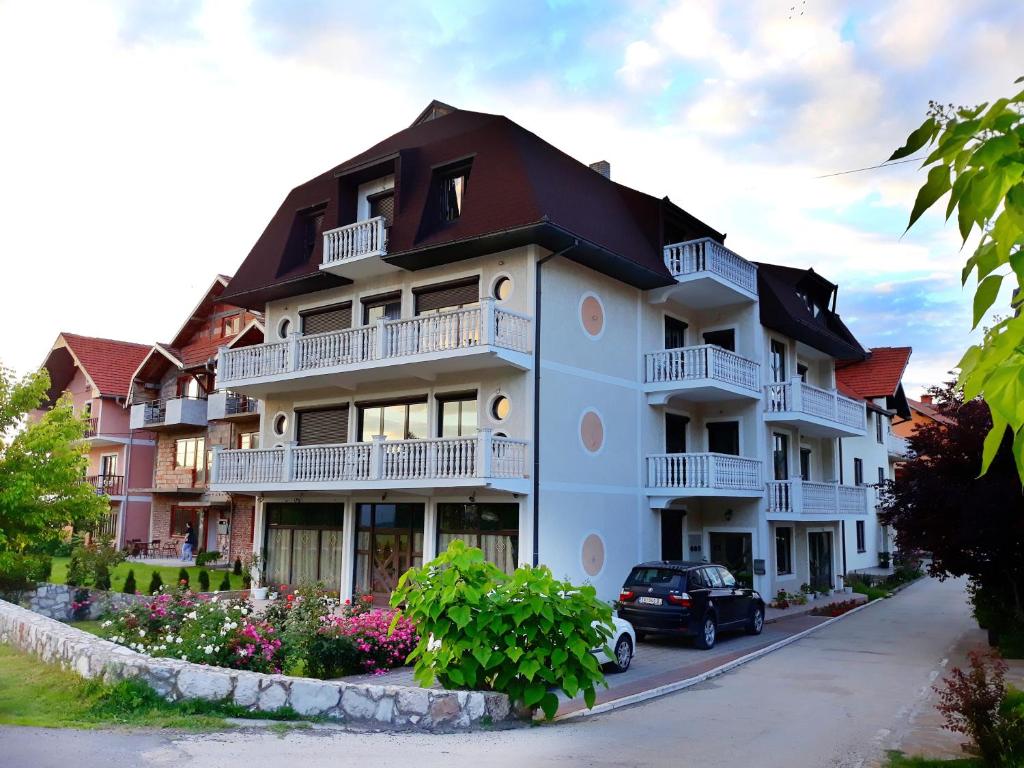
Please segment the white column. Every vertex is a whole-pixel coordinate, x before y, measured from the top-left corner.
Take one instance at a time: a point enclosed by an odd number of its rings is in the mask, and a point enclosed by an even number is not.
[[[373,435],[372,438],[370,458],[370,479],[381,479],[383,476],[383,457],[384,455],[383,446],[386,436],[382,435]]]
[[[485,297],[480,300],[481,336],[481,344],[488,345],[494,344],[496,335],[495,316],[495,301],[493,297]]]
[[[488,478],[492,476],[493,444],[493,430],[490,428],[480,428],[477,443],[476,470],[476,476],[484,478]]]
[[[351,501],[347,501],[345,505],[342,536],[341,575],[339,593],[342,600],[351,599],[354,591],[354,584],[356,529],[356,523],[355,504]]]
[[[438,524],[437,503],[432,499],[428,499],[425,505],[424,523],[423,562],[426,563],[434,559],[437,555],[437,538]]]
[[[282,465],[283,482],[287,483],[292,481],[294,477],[294,453],[295,441],[289,441],[284,444],[284,455]]]
[[[386,348],[386,336],[387,328],[385,318],[379,318],[376,322],[375,355],[374,359],[381,360],[385,358]]]
[[[292,331],[288,336],[288,371],[292,372],[299,370],[299,349],[298,342],[300,335],[297,331]]]

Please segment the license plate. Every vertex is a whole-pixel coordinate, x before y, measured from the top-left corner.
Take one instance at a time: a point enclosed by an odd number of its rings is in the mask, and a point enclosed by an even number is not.
[[[663,601],[661,597],[656,597],[640,596],[637,600],[638,603],[648,605],[662,605]]]

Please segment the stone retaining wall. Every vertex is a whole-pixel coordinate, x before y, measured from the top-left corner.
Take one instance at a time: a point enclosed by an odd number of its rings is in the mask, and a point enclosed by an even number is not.
[[[350,723],[376,726],[439,730],[461,729],[514,719],[506,695],[487,692],[470,692],[315,680],[211,667],[173,659],[149,657],[0,599],[0,641],[70,670],[86,678],[100,678],[109,683],[131,678],[144,681],[166,700],[199,699],[230,701],[249,710],[266,712],[288,707],[305,716],[319,716]]]
[[[96,619],[109,610],[119,610],[149,599],[145,596],[74,587],[61,584],[41,583],[35,590],[22,594],[21,605],[34,612],[59,621],[72,621],[75,609],[73,603],[88,603],[81,610],[80,619]],[[79,600],[80,595],[86,595],[85,600]]]

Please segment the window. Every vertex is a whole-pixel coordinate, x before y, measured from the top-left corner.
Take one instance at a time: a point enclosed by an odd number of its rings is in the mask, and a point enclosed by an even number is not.
[[[369,204],[369,218],[383,217],[385,227],[388,228],[392,227],[394,216],[394,190],[388,190],[388,191],[369,196],[367,199]]]
[[[866,549],[865,520],[856,520],[856,544],[858,553],[864,553]]]
[[[438,552],[444,552],[453,540],[460,539],[470,546],[480,548],[484,553],[486,560],[510,574],[517,568],[519,556],[519,505],[512,503],[487,503],[483,504],[439,503],[438,508]]]
[[[512,282],[510,278],[506,276],[500,276],[494,283],[492,291],[492,296],[499,301],[504,301],[511,295],[512,287]]]
[[[206,451],[204,437],[191,437],[176,440],[176,445],[175,464],[176,468],[181,468],[202,469]]]
[[[280,436],[284,436],[288,427],[288,423],[287,416],[283,413],[276,416],[273,423],[273,429],[276,435]]]
[[[417,316],[422,316],[469,307],[479,306],[479,278],[415,289],[415,311]]]
[[[854,485],[860,486],[864,484],[863,465],[863,460],[859,458],[854,458]]]
[[[280,321],[278,328],[278,337],[283,340],[287,339],[290,332],[290,319],[286,317]]]
[[[686,342],[686,331],[688,327],[686,323],[673,317],[665,315],[664,320],[664,349],[677,349],[685,346]]]
[[[509,415],[510,409],[510,401],[505,395],[498,395],[491,403],[490,413],[493,418],[498,421],[503,421]]]
[[[422,401],[365,405],[359,405],[360,433],[362,442],[371,442],[374,435],[384,435],[386,439],[393,440],[426,438],[428,434],[427,426],[428,418],[426,399]]]
[[[882,467],[878,467],[878,484],[880,485],[884,484],[885,480],[885,469]]]
[[[389,294],[389,295],[374,297],[363,300],[363,324],[370,324],[376,323],[378,319],[391,320],[401,319],[401,299],[400,294]]]
[[[186,398],[197,399],[205,395],[205,390],[201,385],[197,377],[191,375],[179,377],[177,383],[177,397],[182,398]]]
[[[788,464],[788,435],[777,433],[773,433],[773,453],[774,479],[780,481],[789,479]]]
[[[318,241],[322,238],[324,221],[325,207],[321,206],[302,213],[302,223],[303,253],[306,259],[311,256]]]
[[[117,464],[118,454],[105,454],[101,456],[100,465],[100,476],[108,476],[117,475]]]
[[[805,306],[810,314],[816,319],[819,317],[822,311],[821,305],[806,292],[797,291],[797,295]]]
[[[735,329],[726,329],[704,332],[703,337],[704,343],[717,346],[730,351],[735,351]]]
[[[237,314],[221,318],[221,336],[229,336],[237,334],[240,330],[241,326],[241,316]]]
[[[737,584],[736,578],[726,569],[721,567],[717,567],[709,570],[717,571],[722,583],[725,588],[735,588]]]
[[[689,418],[683,415],[667,412],[664,417],[665,423],[665,449],[666,453],[685,453],[687,442],[686,438]]]
[[[800,475],[802,480],[806,482],[811,480],[811,471],[810,467],[811,461],[811,449],[807,448],[800,448]]]
[[[708,437],[708,452],[732,455],[739,455],[739,446],[738,421],[724,421],[722,422],[711,422],[706,425]]]
[[[85,419],[90,419],[92,415],[92,408],[93,404],[91,400],[84,403],[82,412]]]
[[[884,431],[883,414],[875,412],[876,441],[881,445],[884,441]]]
[[[348,406],[332,408],[325,408],[296,412],[297,428],[296,442],[300,445],[320,445],[348,443]]]
[[[191,523],[194,530],[197,526],[198,522],[198,513],[193,509],[181,507],[172,507],[171,512],[170,535],[175,536],[186,536],[186,524]]]
[[[467,162],[447,168],[435,171],[434,192],[440,222],[445,223],[454,221],[460,217],[463,211],[464,199],[468,186],[468,180],[470,173],[470,166]]]
[[[786,379],[786,349],[784,344],[776,340],[771,340],[770,345],[770,367],[772,375],[773,382],[784,382]]]
[[[305,335],[344,330],[351,327],[352,317],[352,311],[351,302],[327,307],[321,307],[311,310],[300,312],[302,332]]]
[[[438,418],[440,437],[462,437],[475,436],[477,429],[478,402],[476,392],[463,395],[447,395],[439,399],[438,407],[439,411]]]
[[[687,590],[691,590],[693,591],[707,589],[710,587],[710,582],[705,575],[704,569],[698,568],[691,571],[688,576],[688,583]]]
[[[259,449],[259,432],[244,432],[239,434],[238,445],[239,449]]]
[[[777,575],[789,575],[793,573],[792,552],[793,530],[791,527],[779,527],[775,529],[776,559]]]
[[[720,574],[717,568],[703,568],[705,578],[709,581],[712,588],[720,588],[724,587],[724,583]]]
[[[332,586],[339,584],[341,577],[342,530],[344,510],[343,504],[308,503],[294,504],[268,503],[265,508],[267,517],[266,546],[266,574],[270,584],[310,584],[320,581]]]
[[[804,364],[798,362],[797,367],[797,374],[801,381],[805,383],[807,382],[808,366]]]

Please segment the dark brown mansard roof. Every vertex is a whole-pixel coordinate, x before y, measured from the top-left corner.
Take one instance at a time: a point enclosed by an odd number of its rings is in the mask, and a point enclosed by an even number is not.
[[[674,282],[663,263],[662,246],[667,243],[707,236],[722,242],[724,236],[673,204],[613,182],[503,116],[460,110],[434,102],[407,128],[291,191],[232,279],[222,299],[241,306],[258,308],[267,300],[314,291],[350,281],[320,271],[322,240],[318,238],[310,255],[297,257],[294,245],[298,218],[305,211],[324,206],[324,230],[354,222],[357,185],[393,172],[395,176],[395,218],[389,234],[388,262],[413,270],[532,243],[554,250],[580,242],[566,257],[646,290]],[[444,226],[433,226],[428,198],[435,169],[467,159],[472,163],[461,216]]]

